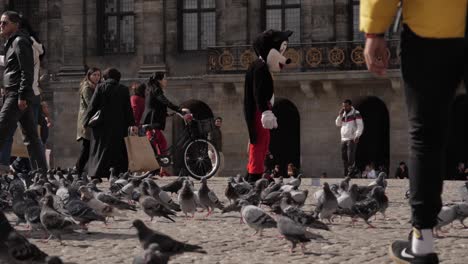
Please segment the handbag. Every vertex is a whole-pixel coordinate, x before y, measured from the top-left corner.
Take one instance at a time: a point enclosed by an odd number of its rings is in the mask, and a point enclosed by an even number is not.
[[[103,119],[102,115],[102,111],[100,110],[98,110],[90,119],[87,126],[90,127],[96,127],[100,124],[101,124]]]

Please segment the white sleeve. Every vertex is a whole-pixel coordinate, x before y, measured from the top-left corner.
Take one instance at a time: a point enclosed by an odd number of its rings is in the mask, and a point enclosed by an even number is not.
[[[336,126],[340,127],[341,125],[342,127],[342,116],[340,115],[339,114],[335,121]]]

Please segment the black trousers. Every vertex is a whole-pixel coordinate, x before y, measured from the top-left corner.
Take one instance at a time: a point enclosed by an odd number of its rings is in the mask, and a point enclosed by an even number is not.
[[[445,157],[448,128],[448,118],[456,90],[462,78],[464,71],[464,39],[432,39],[419,37],[405,25],[401,36],[401,69],[405,86],[406,101],[409,121],[410,147],[409,169],[410,187],[410,203],[412,211],[412,218],[413,226],[420,229],[426,229],[433,228],[437,222],[437,217],[442,205],[441,195],[443,188],[443,176],[445,169]]]
[[[342,141],[341,143],[341,147],[342,159],[344,166],[344,175],[347,176],[351,176],[353,175],[349,175],[354,172],[355,168],[355,163],[356,149],[357,145],[353,140],[350,140],[346,141]]]
[[[81,146],[81,150],[80,155],[77,161],[76,165],[76,169],[79,175],[81,176],[82,171],[83,172],[86,165],[89,159],[90,149],[90,140],[89,140],[82,138],[80,140],[82,144]]]
[[[25,110],[21,111],[18,107],[18,95],[16,91],[10,91],[6,90],[3,100],[3,105],[0,112],[0,149],[4,145],[8,136],[12,135],[17,127],[17,122],[19,122],[22,130],[25,145],[26,145],[30,156],[30,160],[34,160],[34,164],[31,164],[33,169],[41,168],[45,171],[47,170],[47,166],[44,149],[41,141],[38,135],[37,126],[35,121],[32,107],[30,106],[31,101]]]

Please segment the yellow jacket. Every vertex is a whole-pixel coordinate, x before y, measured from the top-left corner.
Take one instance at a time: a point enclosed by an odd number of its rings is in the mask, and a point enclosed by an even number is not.
[[[422,37],[433,38],[452,38],[463,37],[465,33],[466,16],[468,0],[402,0],[403,19],[403,23],[407,24],[416,34]],[[360,0],[360,30],[367,33],[384,33],[393,22],[400,0]]]

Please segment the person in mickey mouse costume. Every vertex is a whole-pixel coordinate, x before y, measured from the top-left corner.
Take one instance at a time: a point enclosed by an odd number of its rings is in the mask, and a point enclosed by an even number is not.
[[[258,57],[249,67],[246,73],[245,80],[244,103],[244,113],[249,133],[249,158],[247,168],[247,180],[253,182],[261,178],[264,171],[264,161],[269,150],[270,136],[270,130],[277,128],[277,117],[271,112],[274,102],[274,92],[272,72],[280,72],[286,64],[290,64],[290,59],[286,59],[283,55],[287,47],[288,42],[288,38],[292,35],[293,31],[287,31],[267,30],[260,34],[254,41],[253,47]]]

